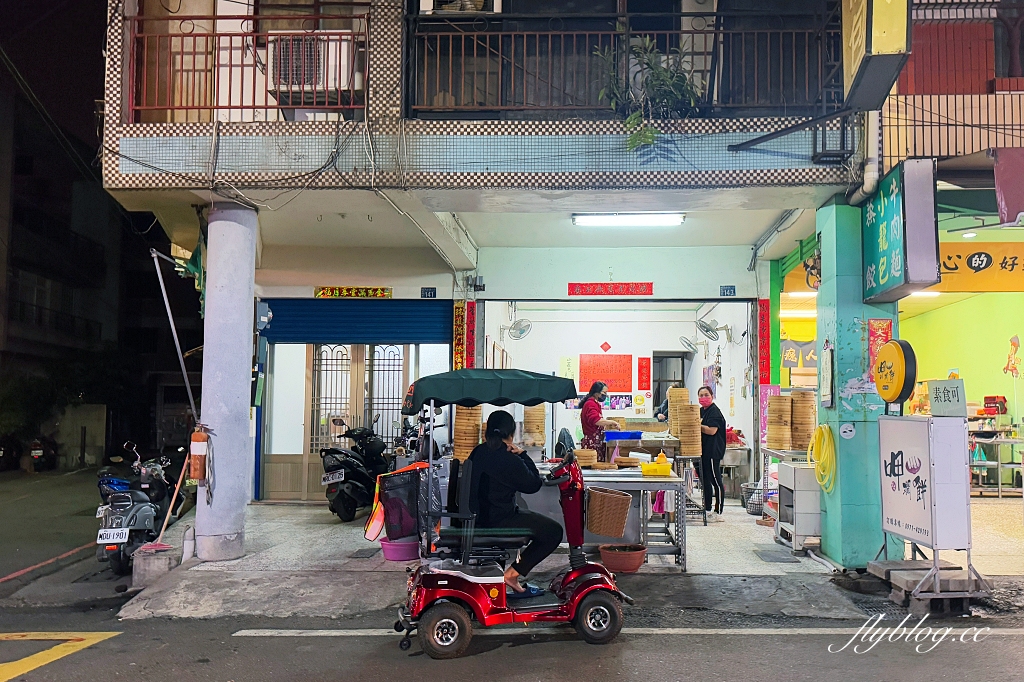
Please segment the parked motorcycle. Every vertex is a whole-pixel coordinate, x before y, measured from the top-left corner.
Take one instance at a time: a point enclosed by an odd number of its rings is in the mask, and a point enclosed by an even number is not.
[[[386,455],[387,444],[375,434],[372,427],[349,427],[341,417],[333,417],[332,422],[337,429],[344,429],[338,437],[350,439],[354,444],[350,449],[333,447],[320,449],[320,454],[325,472],[321,484],[327,487],[326,494],[330,510],[346,523],[353,520],[358,508],[372,505],[377,476],[390,471],[390,462]],[[373,420],[374,426],[380,418],[379,414]]]
[[[12,435],[6,435],[0,439],[0,471],[11,470],[19,468],[23,449],[22,443],[19,439]]]
[[[34,471],[39,471],[57,468],[58,463],[57,444],[52,438],[48,438],[44,436],[33,440],[30,446],[30,454]]]
[[[131,467],[133,474],[130,478],[123,476],[113,467],[105,467],[98,472],[100,493],[104,503],[98,507],[96,517],[102,520],[97,537],[97,557],[99,561],[109,561],[115,574],[126,575],[131,571],[132,556],[139,547],[156,539],[165,519],[170,514],[172,523],[183,499],[180,493],[176,499],[171,499],[176,481],[168,481],[166,470],[171,461],[166,457],[143,461],[134,443],[126,442],[124,448],[135,457]]]

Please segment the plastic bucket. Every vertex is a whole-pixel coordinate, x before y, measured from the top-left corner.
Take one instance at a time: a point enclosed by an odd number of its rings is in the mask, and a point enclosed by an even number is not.
[[[419,543],[413,538],[402,541],[390,541],[382,538],[380,542],[383,554],[385,559],[391,561],[400,561],[404,562],[418,559],[419,555]]]

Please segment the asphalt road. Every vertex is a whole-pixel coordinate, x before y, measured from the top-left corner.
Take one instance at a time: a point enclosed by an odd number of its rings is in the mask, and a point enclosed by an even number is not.
[[[1024,665],[1024,630],[980,634],[977,642],[971,630],[963,642],[964,628],[999,624],[987,619],[962,619],[947,623],[955,632],[936,642],[934,634],[917,653],[918,643],[883,641],[865,653],[854,653],[852,644],[833,654],[851,639],[850,632],[818,634],[808,628],[858,628],[856,623],[810,619],[732,619],[727,624],[713,614],[683,612],[663,624],[678,630],[623,634],[608,646],[590,646],[577,639],[572,631],[490,630],[476,636],[463,659],[436,662],[423,654],[416,642],[408,652],[398,650],[399,635],[385,632],[392,615],[382,612],[352,619],[247,619],[118,621],[114,605],[90,610],[0,611],[0,630],[7,632],[56,631],[121,633],[21,675],[5,678],[3,665],[46,649],[51,643],[0,641],[0,680],[162,680],[279,681],[435,679],[512,680],[666,680],[747,682],[753,680],[880,680],[903,679],[952,680],[1017,680]],[[239,631],[269,629],[340,630],[345,636],[235,636]]]
[[[99,525],[95,518],[95,512],[100,500],[96,485],[95,470],[90,469],[71,473],[50,471],[30,474],[20,471],[0,472],[0,578],[57,556],[95,540]]]

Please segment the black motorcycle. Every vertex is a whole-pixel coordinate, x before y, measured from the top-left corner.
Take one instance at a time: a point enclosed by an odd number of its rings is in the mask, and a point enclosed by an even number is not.
[[[54,439],[42,436],[31,442],[29,450],[32,463],[33,471],[41,471],[45,470],[56,469],[58,465],[57,443]]]
[[[325,473],[322,478],[322,485],[327,487],[326,494],[330,510],[346,523],[353,520],[359,508],[372,505],[377,476],[390,471],[390,462],[386,455],[387,444],[375,434],[372,427],[350,427],[340,418],[336,417],[331,419],[335,426],[346,429],[338,437],[350,439],[353,443],[352,448],[322,448],[320,452]],[[379,420],[379,413],[374,419],[373,425]]]
[[[115,574],[125,575],[131,572],[132,556],[139,547],[157,538],[165,518],[170,514],[172,523],[180,510],[183,497],[180,493],[172,500],[177,480],[168,477],[167,468],[171,463],[169,458],[164,456],[143,462],[135,444],[127,441],[124,447],[133,457],[130,474],[124,475],[116,467],[104,467],[98,473],[98,487],[104,504],[98,507],[96,517],[102,520],[97,537],[97,559],[102,562],[109,562]],[[124,461],[119,457],[110,459],[115,462]]]

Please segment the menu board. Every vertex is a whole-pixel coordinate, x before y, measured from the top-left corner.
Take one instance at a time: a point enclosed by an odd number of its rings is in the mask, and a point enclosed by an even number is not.
[[[580,391],[589,391],[591,385],[597,381],[605,382],[609,393],[633,393],[633,355],[581,354],[579,366],[579,385]]]

